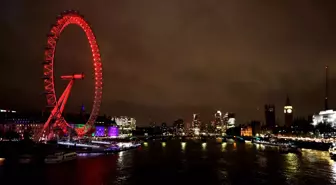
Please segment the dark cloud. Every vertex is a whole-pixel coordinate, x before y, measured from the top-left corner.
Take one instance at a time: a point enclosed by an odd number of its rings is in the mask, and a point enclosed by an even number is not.
[[[0,34],[1,102],[6,106],[27,109],[42,109],[45,101],[41,95],[43,85],[40,79],[42,72],[43,49],[46,42],[46,35],[57,14],[67,9],[78,9],[91,24],[96,34],[103,60],[104,76],[104,89],[102,113],[114,115],[127,115],[136,116],[142,125],[147,123],[149,119],[169,122],[179,117],[191,118],[193,112],[200,112],[203,119],[208,120],[216,109],[236,112],[239,121],[243,122],[250,119],[263,119],[263,104],[268,103],[276,103],[277,117],[283,118],[282,109],[287,93],[291,97],[297,116],[305,116],[323,108],[323,68],[327,63],[330,67],[330,78],[335,79],[336,71],[336,37],[335,14],[336,3],[332,1],[299,0],[295,1],[262,1],[176,0],[162,1],[150,0],[140,1],[136,0],[94,1],[37,1],[3,0],[0,9]],[[83,32],[75,26],[71,26],[63,32],[57,48],[55,69],[57,75],[82,71],[91,76],[91,56],[89,47]],[[90,108],[93,92],[93,80],[89,78],[75,84],[67,111],[77,111],[82,102]],[[331,106],[336,106],[333,96],[335,81],[331,80]],[[65,84],[58,79],[57,84],[58,95]]]

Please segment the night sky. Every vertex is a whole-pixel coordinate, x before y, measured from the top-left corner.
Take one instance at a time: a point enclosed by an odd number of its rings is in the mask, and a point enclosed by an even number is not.
[[[94,1],[74,0],[47,1],[43,0],[2,0],[0,7],[0,86],[0,108],[8,108],[20,110],[42,110],[45,105],[45,98],[41,94],[43,90],[42,65],[44,50],[50,25],[55,22],[56,16],[64,10],[71,9],[79,10],[91,24],[96,35],[101,50],[104,78],[103,100],[101,114],[114,115],[126,115],[136,117],[139,125],[146,125],[151,119],[160,123],[165,121],[170,125],[176,118],[183,118],[189,122],[192,118],[192,113],[200,113],[201,119],[208,121],[216,110],[235,112],[239,123],[254,119],[264,120],[263,107],[265,103],[275,103],[278,120],[283,121],[283,107],[288,93],[294,107],[295,116],[307,116],[322,109],[324,101],[324,65],[330,65],[330,106],[336,109],[336,1],[300,0],[263,1],[239,0],[226,1],[222,0],[98,0]],[[76,81],[66,111],[79,111],[82,102],[89,110],[92,104],[93,94],[92,66],[90,49],[84,33],[78,26],[69,26],[62,35],[58,43],[55,64],[56,75],[83,71],[87,77],[84,81]],[[64,81],[56,80],[59,95],[65,87]]]

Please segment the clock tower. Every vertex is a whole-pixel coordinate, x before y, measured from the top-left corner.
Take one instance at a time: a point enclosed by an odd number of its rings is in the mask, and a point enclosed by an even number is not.
[[[290,127],[292,125],[293,117],[293,108],[290,103],[289,97],[287,95],[286,103],[284,107],[285,124],[286,127]]]

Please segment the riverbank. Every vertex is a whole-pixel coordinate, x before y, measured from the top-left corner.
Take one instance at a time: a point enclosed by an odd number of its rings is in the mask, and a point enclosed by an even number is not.
[[[24,160],[29,160],[29,163],[39,164],[43,164],[46,157],[53,154],[61,152],[66,153],[76,152],[78,154],[101,153],[99,154],[115,154],[119,152],[133,149],[142,145],[140,144],[129,145],[128,147],[120,147],[108,148],[104,147],[94,148],[88,148],[72,146],[68,146],[56,144],[50,144],[36,143],[29,141],[22,141],[14,142],[8,141],[10,142],[0,142],[0,158],[2,164],[13,164],[20,163],[24,157]]]
[[[290,142],[294,144],[300,148],[311,149],[323,151],[328,151],[331,145],[331,143],[316,142],[312,141],[302,141],[298,140],[282,139],[278,139],[279,142]]]
[[[252,143],[259,144],[274,146],[278,146],[290,143],[298,147],[299,148],[310,149],[324,151],[328,151],[331,145],[331,143],[327,143],[313,142],[302,141],[292,140],[277,140],[276,142],[272,142],[260,140]]]
[[[282,143],[286,143],[290,142],[300,148],[317,150],[324,151],[328,151],[331,145],[331,143],[327,143],[311,141],[292,140],[290,139],[278,139],[277,142]],[[179,140],[183,142],[189,141],[200,142],[214,142],[219,143],[228,142],[239,142],[252,141],[252,139],[251,137],[247,138],[239,137],[227,137],[229,138],[223,137],[216,137],[218,138],[212,137],[210,137],[205,139],[197,138],[199,139],[189,138],[182,138],[184,139],[175,138],[172,140]]]

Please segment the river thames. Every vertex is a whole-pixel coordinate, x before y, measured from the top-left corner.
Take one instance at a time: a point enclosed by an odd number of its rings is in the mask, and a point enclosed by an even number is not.
[[[267,147],[250,143],[225,143],[221,144],[211,143],[198,143],[190,142],[184,143],[177,141],[155,142],[144,143],[140,148],[113,155],[87,156],[80,156],[77,160],[62,164],[39,166],[0,166],[0,184],[18,184],[69,185],[114,185],[125,184],[129,185],[140,184],[154,185],[163,184],[200,184],[204,185],[215,184],[228,184],[232,185],[253,184],[277,184],[281,185],[286,184],[298,184],[302,185],[307,184],[321,184],[325,185],[332,184],[336,184],[336,163],[329,158],[328,152],[309,150],[304,149],[301,155],[293,154],[281,154],[274,148]]]

